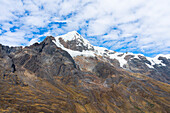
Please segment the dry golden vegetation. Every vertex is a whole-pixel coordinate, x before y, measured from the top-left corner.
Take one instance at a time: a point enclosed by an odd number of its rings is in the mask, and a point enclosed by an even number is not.
[[[124,77],[120,83],[116,84],[112,84],[112,86],[108,88],[101,85],[101,84],[92,89],[92,85],[85,84],[85,83],[80,86],[67,85],[62,83],[58,77],[53,85],[47,81],[40,78],[37,79],[36,83],[32,86],[27,85],[23,86],[19,85],[13,85],[11,81],[3,79],[0,82],[0,112],[26,112],[35,113],[39,112],[50,113],[54,112],[55,113],[88,113],[96,113],[105,112],[111,113],[118,112],[122,113],[122,112],[126,113],[137,112],[151,112],[160,113],[165,112],[165,113],[169,111],[170,99],[169,95],[170,91],[170,85],[160,82],[154,80],[147,77],[145,81],[147,84],[133,78],[129,77]],[[80,79],[79,81],[81,83],[83,83]],[[148,85],[153,85],[151,86]]]

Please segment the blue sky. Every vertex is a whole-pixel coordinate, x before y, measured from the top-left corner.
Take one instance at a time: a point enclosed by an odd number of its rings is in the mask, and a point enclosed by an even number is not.
[[[63,34],[75,30],[79,32],[82,36],[90,41],[94,45],[108,48],[109,49],[118,51],[123,52],[129,51],[129,52],[146,54],[144,55],[149,56],[154,56],[158,54],[170,54],[170,10],[169,3],[170,5],[170,0],[154,0],[150,1],[146,0],[0,0],[0,43],[5,45],[14,46],[23,46],[32,44],[37,41],[39,42],[43,40],[46,36],[50,35],[55,36]]]

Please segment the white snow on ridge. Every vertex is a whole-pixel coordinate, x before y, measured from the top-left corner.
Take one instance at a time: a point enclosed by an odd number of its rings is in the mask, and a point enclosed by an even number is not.
[[[74,51],[66,48],[60,43],[59,39],[61,36],[63,40],[64,39],[66,42],[67,40],[67,38],[71,40],[72,39],[74,39],[74,35],[76,34],[73,34],[78,32],[71,32],[71,34],[70,32],[68,36],[68,34],[60,36],[55,37],[55,41],[53,41],[56,45],[69,53],[72,57],[81,56],[81,55],[89,57],[92,56],[94,57],[95,56],[93,52],[91,51],[84,51],[82,52],[78,51]]]
[[[91,45],[89,41],[85,39],[76,31],[74,31],[67,33],[67,34],[55,37],[55,40],[57,41],[53,41],[56,45],[69,53],[72,57],[80,56],[84,55],[82,56],[91,57],[95,57],[97,55],[110,57],[108,58],[113,59],[117,59],[121,65],[119,66],[123,68],[124,65],[127,64],[127,61],[124,59],[126,55],[131,55],[135,56],[132,58],[136,58],[140,60],[140,57],[139,59],[138,55],[145,56],[142,54],[134,54],[129,52],[127,53],[116,52],[103,47],[99,47]],[[59,39],[60,37],[66,42],[68,41],[75,40],[75,39],[81,42],[87,47],[88,47],[88,49],[93,47],[94,49],[94,51],[90,50],[86,50],[86,51],[84,50],[83,52],[71,50],[66,48],[60,43]],[[161,66],[166,66],[163,62],[162,64],[162,60],[158,60],[159,56],[166,57],[168,59],[170,59],[170,54],[166,55],[164,55],[160,54],[153,58],[147,57],[145,58],[152,63],[150,64],[152,65],[145,63],[149,68],[154,68],[153,65],[158,64]],[[81,44],[77,45],[80,46],[81,46]]]
[[[124,59],[126,55],[126,53],[120,53],[122,54],[118,53],[114,53],[116,54],[111,54],[110,57],[112,59],[117,59],[119,61],[120,65],[120,67],[124,68],[123,67],[123,65],[127,64],[127,61]],[[122,56],[117,56],[120,55],[123,54]]]
[[[145,63],[149,68],[154,68],[152,65]]]
[[[75,40],[75,39],[81,42],[83,42],[84,46],[87,46],[89,50],[90,46],[91,48],[92,46],[88,40],[83,38],[77,31],[71,31],[73,32],[68,32],[68,33],[60,36],[54,37],[57,39],[59,39],[61,36],[62,38],[65,42],[73,40]],[[79,46],[81,46],[80,44]]]
[[[168,59],[170,59],[170,54],[165,55],[161,54],[158,55],[152,58],[148,57],[146,57],[151,63],[152,66],[156,64],[159,64],[161,66],[165,66],[167,65],[161,62],[163,61],[158,59],[160,56],[165,57]]]
[[[71,31],[73,32],[67,32],[69,33],[59,36],[58,36],[55,38],[64,37],[63,40],[66,41],[70,41],[75,39],[76,38],[77,38],[76,32],[77,33],[76,31]]]

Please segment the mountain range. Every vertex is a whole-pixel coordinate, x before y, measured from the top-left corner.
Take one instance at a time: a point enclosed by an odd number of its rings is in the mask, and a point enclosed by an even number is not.
[[[170,54],[166,55],[158,55],[153,58],[147,57],[141,54],[135,54],[127,52],[123,53],[114,51],[101,47],[91,45],[89,41],[84,38],[78,33],[75,30],[64,35],[55,37],[51,36],[47,36],[42,42],[33,44],[33,45],[22,47],[12,47],[0,45],[0,112],[28,112],[35,113],[39,112],[50,113],[112,113],[129,113],[136,112],[134,113],[153,112],[168,113],[170,110]]]

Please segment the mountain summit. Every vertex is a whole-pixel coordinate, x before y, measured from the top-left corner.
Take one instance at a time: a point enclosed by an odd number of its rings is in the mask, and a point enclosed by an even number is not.
[[[50,36],[46,37],[42,42],[33,44],[33,45],[22,48],[23,47],[11,47],[0,45],[0,112],[42,112],[49,113],[53,112],[58,113],[81,113],[88,112],[101,113],[99,112],[107,113],[111,113],[115,112],[120,113],[143,112],[168,112],[170,107],[170,95],[169,97],[170,87],[169,83],[170,77],[169,75],[170,71],[170,55],[159,55],[154,58],[150,58],[140,54],[126,53],[122,53],[91,45],[88,40],[85,39],[75,31],[73,31],[61,36],[54,37]]]

